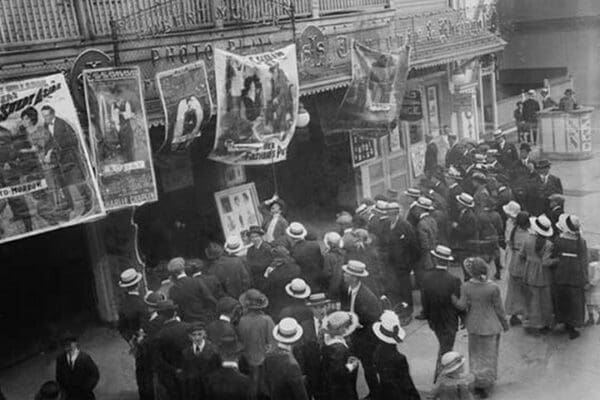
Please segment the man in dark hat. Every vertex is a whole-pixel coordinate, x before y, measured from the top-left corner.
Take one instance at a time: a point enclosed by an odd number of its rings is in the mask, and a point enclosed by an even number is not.
[[[547,217],[549,218],[552,223],[554,230],[555,235],[559,234],[560,230],[556,226],[557,223],[561,214],[565,212],[564,210],[565,198],[562,194],[553,194],[548,197],[548,209],[546,213]]]
[[[416,227],[416,232],[420,250],[418,260],[415,266],[415,277],[419,286],[425,271],[433,268],[430,252],[437,244],[438,231],[437,223],[429,213],[430,211],[434,210],[433,202],[429,199],[425,197],[421,197],[411,205],[409,212],[417,222]],[[423,315],[418,315],[417,319],[423,319]]]
[[[185,259],[178,257],[169,261],[168,266],[168,270],[174,283],[169,292],[169,296],[177,306],[182,319],[186,322],[204,321],[205,323],[214,318],[214,309],[217,301],[207,287],[199,280],[193,278],[186,275],[185,270]]]
[[[156,336],[155,345],[155,356],[154,360],[156,364],[157,382],[161,390],[172,400],[184,400],[183,396],[181,383],[183,370],[183,350],[188,347],[190,342],[186,325],[177,315],[175,304],[169,299],[158,304],[159,311],[166,319]]]
[[[544,213],[548,210],[548,200],[551,195],[556,194],[563,195],[563,186],[560,178],[549,173],[551,164],[548,160],[543,159],[536,163],[535,168],[536,173],[532,183],[535,195],[534,203],[532,205],[534,210],[531,210],[532,215],[538,216]]]
[[[437,358],[434,379],[434,383],[438,376],[441,356],[447,352],[452,351],[454,344],[459,321],[459,310],[453,305],[452,296],[453,295],[460,299],[460,292],[461,284],[460,279],[448,272],[448,264],[453,261],[452,251],[448,247],[442,246],[437,246],[431,253],[435,261],[435,268],[427,272],[423,279],[422,292],[422,296],[423,312],[427,320],[430,327],[436,336],[440,345]]]
[[[218,318],[210,323],[207,327],[207,334],[208,340],[214,344],[219,343],[222,337],[232,335],[237,336],[237,333],[235,329],[235,325],[242,313],[242,309],[238,300],[228,296],[224,296],[218,301],[216,309]]]
[[[248,400],[252,399],[251,392],[252,387],[250,378],[240,372],[239,365],[239,360],[243,347],[238,341],[236,336],[224,336],[219,343],[218,350],[221,361],[220,367],[210,374],[207,379],[206,388],[207,399],[240,400]]]
[[[220,361],[216,347],[206,339],[206,330],[203,322],[196,322],[188,326],[188,333],[191,344],[183,352],[183,399],[201,399],[206,398],[206,378],[219,367]]]
[[[91,357],[87,353],[80,350],[76,336],[69,334],[65,334],[61,341],[64,352],[59,355],[56,360],[56,380],[60,386],[64,400],[94,400],[95,398],[93,391],[99,380],[99,372],[97,366]]]
[[[208,266],[203,260],[197,258],[186,260],[186,274],[194,279],[200,281],[203,285],[207,287],[209,291],[217,301],[225,295],[223,288],[217,277],[208,273]]]
[[[273,247],[272,245],[264,241],[264,230],[258,226],[250,226],[248,234],[252,246],[248,248],[246,258],[247,263],[251,276],[254,288],[263,288],[265,279],[264,276],[265,271],[273,261],[273,257],[271,251]]]
[[[466,193],[462,193],[456,197],[459,210],[458,219],[452,223],[451,235],[456,241],[456,259],[462,266],[462,261],[473,254],[477,244],[478,236],[477,218],[474,211],[475,203],[473,197]],[[465,273],[465,280],[468,280],[468,274]]]
[[[427,143],[425,155],[425,162],[424,169],[425,175],[429,177],[434,174],[437,166],[438,158],[438,148],[436,144],[433,140],[433,136],[430,134],[426,134],[425,137],[426,143]]]
[[[462,177],[460,172],[454,167],[449,167],[447,172],[445,174],[445,179],[447,183],[448,187],[448,194],[447,198],[446,198],[449,210],[449,217],[451,221],[457,220],[458,212],[458,207],[457,203],[456,196],[460,195],[464,190],[461,185]]]
[[[60,395],[60,388],[59,384],[55,381],[46,381],[41,387],[33,400],[58,400]],[[6,400],[1,394],[0,395],[0,400]]]
[[[523,103],[523,117],[526,124],[528,130],[532,136],[533,141],[533,145],[537,145],[537,123],[538,115],[537,115],[541,108],[539,102],[535,98],[536,92],[532,89],[527,92],[527,99]],[[528,141],[531,143],[531,136]]]
[[[479,253],[486,262],[490,263],[493,259],[496,266],[495,279],[499,280],[501,277],[501,271],[503,267],[501,262],[499,245],[501,240],[504,241],[504,225],[501,216],[493,207],[493,202],[490,198],[480,209],[476,210],[479,241]]]
[[[564,95],[559,101],[558,107],[561,111],[565,111],[570,112],[578,108],[578,106],[574,97],[575,93],[572,89],[566,89],[564,93]]]
[[[506,141],[505,133],[502,130],[498,129],[493,134],[495,142],[493,148],[498,151],[496,158],[498,162],[504,169],[508,170],[512,169],[513,165],[518,161],[519,155],[515,146],[515,145]]]
[[[472,177],[472,183],[474,188],[474,192],[473,196],[475,204],[475,210],[476,212],[480,210],[485,206],[490,203],[491,197],[486,185],[487,183],[487,178],[485,174],[480,172],[475,172]]]

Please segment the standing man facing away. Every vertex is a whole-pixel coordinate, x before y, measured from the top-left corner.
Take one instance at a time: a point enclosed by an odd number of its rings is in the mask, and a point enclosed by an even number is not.
[[[79,349],[77,337],[70,334],[66,334],[61,341],[64,352],[57,357],[56,362],[56,379],[63,393],[63,400],[96,400],[93,391],[99,380],[99,374],[98,367],[89,355]]]

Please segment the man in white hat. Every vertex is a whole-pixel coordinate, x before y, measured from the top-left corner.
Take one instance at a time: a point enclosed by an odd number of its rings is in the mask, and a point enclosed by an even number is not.
[[[505,133],[501,129],[497,129],[494,133],[494,137],[495,141],[493,148],[498,151],[496,158],[499,164],[506,170],[511,170],[516,162],[518,162],[519,154],[514,144],[510,143],[506,141]]]
[[[418,285],[420,285],[425,271],[433,268],[430,251],[434,249],[437,243],[438,233],[438,229],[436,221],[431,216],[429,212],[434,210],[433,202],[429,199],[425,197],[421,197],[412,204],[409,211],[416,222],[416,232],[419,243],[420,253],[419,258],[415,267],[415,276]]]
[[[209,274],[216,276],[219,280],[226,294],[236,299],[251,286],[251,279],[245,264],[243,260],[236,255],[244,249],[243,243],[239,237],[229,237],[226,242],[224,248],[225,253],[220,255],[213,263],[209,270]]]
[[[537,114],[541,108],[539,102],[535,98],[536,94],[535,90],[532,89],[527,92],[527,99],[523,103],[523,118],[526,124],[527,129],[530,133],[529,141],[531,144],[531,138],[533,138],[533,145],[537,145]]]
[[[300,267],[302,277],[313,290],[321,290],[323,271],[323,258],[320,247],[316,240],[306,240],[307,231],[303,224],[296,222],[292,222],[286,230],[286,233],[292,242],[290,249],[290,255]]]
[[[373,352],[378,342],[369,326],[377,321],[382,312],[382,307],[378,298],[366,285],[362,284],[361,280],[369,275],[366,265],[359,261],[353,260],[349,260],[342,268],[344,272],[344,281],[348,287],[348,295],[342,299],[342,309],[355,314],[358,316],[361,327],[356,330],[352,337],[352,342],[355,353],[362,361],[365,372],[365,378],[372,393],[374,394],[378,385],[376,373],[373,363]]]
[[[451,236],[456,242],[455,248],[457,261],[460,263],[466,258],[472,255],[478,238],[477,219],[476,215],[474,211],[475,203],[473,197],[464,192],[457,196],[456,195],[457,204],[459,208],[459,212],[457,220],[452,223]]]
[[[452,350],[454,345],[456,333],[458,329],[460,312],[454,305],[452,298],[453,295],[460,299],[460,294],[461,282],[459,278],[448,272],[448,265],[454,260],[451,249],[444,246],[438,245],[431,253],[435,260],[435,268],[424,275],[422,287],[422,295],[423,313],[428,322],[429,326],[435,334],[440,345],[438,353],[434,378],[434,382],[437,377],[439,372],[441,356],[447,352]]]
[[[126,293],[120,305],[118,313],[119,318],[117,327],[119,332],[125,340],[133,346],[132,341],[138,333],[147,315],[147,309],[139,290],[142,278],[142,274],[138,272],[133,268],[128,268],[121,273],[119,282],[119,286],[124,289]]]
[[[285,400],[289,399],[302,400],[308,400],[309,398],[304,384],[303,373],[298,362],[292,353],[292,349],[295,344],[299,342],[303,335],[303,329],[295,319],[291,318],[284,318],[273,328],[273,336],[277,343],[276,347],[267,352],[264,363],[265,377],[265,381],[268,395],[271,400]]]

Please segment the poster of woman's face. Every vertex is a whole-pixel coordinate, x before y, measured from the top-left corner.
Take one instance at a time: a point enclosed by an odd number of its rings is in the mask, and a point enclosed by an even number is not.
[[[260,225],[261,221],[258,206],[258,199],[254,183],[248,183],[221,191],[215,193],[215,198],[217,205],[225,238],[233,236],[240,237],[247,246],[250,243],[247,233],[250,226],[255,225]]]

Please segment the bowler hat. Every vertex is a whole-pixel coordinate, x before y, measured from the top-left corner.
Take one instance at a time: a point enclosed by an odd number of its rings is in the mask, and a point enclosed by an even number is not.
[[[253,225],[255,226],[250,226],[248,231],[248,235],[257,234],[261,236],[265,234],[265,231],[259,226]]]
[[[55,381],[46,381],[41,387],[35,400],[54,400],[59,398],[60,392],[60,388],[59,384]]]
[[[166,300],[166,296],[161,292],[153,291],[148,291],[144,297],[144,303],[149,306],[152,307],[157,307],[159,302]]]
[[[177,307],[173,301],[169,299],[159,301],[156,306],[156,308],[158,312],[169,311],[173,311],[177,309]]]
[[[531,152],[531,146],[527,143],[521,143],[520,148],[520,150],[524,151]]]
[[[219,354],[232,356],[239,355],[244,349],[244,345],[238,340],[237,335],[233,334],[226,334],[220,338],[218,344],[217,342],[218,350]]]
[[[188,334],[191,334],[195,332],[201,331],[205,331],[206,329],[206,327],[204,323],[200,321],[196,321],[198,322],[194,322],[188,325],[187,330]]]
[[[535,165],[535,168],[538,169],[542,169],[549,168],[551,165],[550,161],[546,159],[541,159],[543,160],[539,160]]]
[[[217,301],[216,310],[217,314],[221,315],[224,314],[229,314],[233,312],[235,308],[240,306],[239,301],[229,296],[223,296]]]

